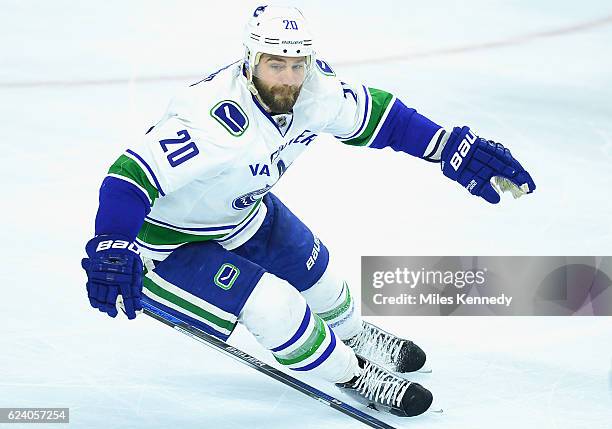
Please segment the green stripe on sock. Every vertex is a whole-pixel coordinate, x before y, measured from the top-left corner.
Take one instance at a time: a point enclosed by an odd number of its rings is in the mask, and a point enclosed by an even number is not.
[[[303,345],[282,358],[275,355],[275,359],[280,363],[284,365],[290,365],[304,361],[315,353],[323,342],[326,336],[323,320],[315,314],[313,314],[315,321],[315,328]]]
[[[148,277],[143,277],[143,286],[152,293],[174,304],[191,313],[195,314],[217,326],[227,330],[232,331],[235,325],[235,323],[222,319],[215,315],[176,295],[162,288],[156,284]]]
[[[318,313],[319,317],[326,321],[329,321],[338,317],[349,309],[351,302],[351,298],[349,289],[345,281],[343,286],[346,290],[346,295],[344,300],[341,304],[334,308],[326,312]]]
[[[147,176],[138,163],[125,155],[121,155],[113,164],[109,169],[108,173],[116,174],[130,179],[137,183],[147,191],[149,197],[152,202],[159,197],[159,192],[150,182],[147,177]]]
[[[393,98],[393,95],[385,91],[372,88],[367,88],[371,96],[372,107],[369,120],[365,130],[357,137],[343,142],[345,144],[357,146],[364,146],[368,144],[384,114]]]

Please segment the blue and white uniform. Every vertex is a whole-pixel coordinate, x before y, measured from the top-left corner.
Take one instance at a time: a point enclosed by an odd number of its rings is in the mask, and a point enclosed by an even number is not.
[[[345,144],[375,148],[389,147],[421,158],[436,157],[445,130],[407,106],[390,93],[369,87],[343,83],[325,61],[315,58],[291,114],[270,116],[248,89],[242,62],[237,62],[183,90],[173,99],[164,115],[138,143],[126,150],[111,167],[100,189],[100,206],[96,220],[96,234],[119,234],[137,243],[145,264],[144,293],[168,310],[189,317],[193,324],[226,340],[239,320],[271,351],[279,362],[293,369],[313,371],[332,381],[349,379],[357,362],[351,352],[341,341],[355,334],[362,326],[347,285],[329,269],[329,254],[322,242],[269,191],[303,151],[313,144],[320,133],[332,134]]]

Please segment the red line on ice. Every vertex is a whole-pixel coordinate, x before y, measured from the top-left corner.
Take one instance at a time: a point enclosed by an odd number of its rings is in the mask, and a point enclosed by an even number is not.
[[[493,49],[527,43],[538,39],[549,38],[590,30],[594,28],[604,26],[612,23],[612,14],[597,19],[555,29],[515,36],[505,39],[461,46],[443,48],[420,52],[408,53],[400,55],[359,60],[339,61],[336,65],[345,66],[390,62],[442,56]],[[175,76],[157,76],[143,77],[131,79],[125,78],[86,80],[63,81],[59,80],[51,81],[0,82],[0,89],[52,87],[96,86],[135,83],[147,83],[169,81],[187,81],[200,79],[202,75],[177,75]]]

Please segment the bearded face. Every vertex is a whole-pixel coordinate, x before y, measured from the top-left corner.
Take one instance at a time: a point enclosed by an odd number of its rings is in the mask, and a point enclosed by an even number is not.
[[[293,108],[298,98],[302,85],[288,85],[284,84],[268,85],[264,82],[255,76],[254,75],[253,81],[258,91],[260,96],[264,102],[270,109],[272,113],[289,113]]]
[[[293,108],[297,100],[305,78],[306,66],[305,57],[285,57],[263,54],[254,70],[253,78],[253,82],[258,91],[263,102],[268,106],[272,113],[289,113]]]

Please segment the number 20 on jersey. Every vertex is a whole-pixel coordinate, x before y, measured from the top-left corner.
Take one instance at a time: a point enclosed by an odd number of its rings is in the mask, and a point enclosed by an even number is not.
[[[160,144],[164,153],[168,153],[167,158],[172,167],[176,167],[199,154],[199,150],[194,142],[190,142],[191,138],[187,130],[182,130],[177,132],[178,139],[168,139],[160,140]]]

